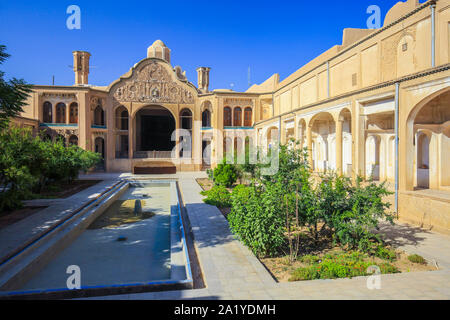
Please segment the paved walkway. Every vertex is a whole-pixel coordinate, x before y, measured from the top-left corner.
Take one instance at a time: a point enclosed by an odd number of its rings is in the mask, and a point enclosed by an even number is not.
[[[427,232],[405,225],[393,227],[384,227],[392,236],[391,240],[407,251],[417,253],[437,262],[442,269],[438,271],[381,275],[381,290],[371,290],[367,289],[367,277],[360,277],[351,279],[321,280],[290,283],[277,283],[249,250],[233,237],[229,230],[227,221],[217,208],[204,204],[199,193],[201,189],[194,179],[199,174],[187,174],[179,177],[182,194],[194,235],[198,256],[206,283],[206,289],[134,294],[95,298],[93,299],[245,299],[254,300],[291,299],[450,299],[450,237]]]
[[[366,287],[367,277],[348,279],[307,281],[291,283],[277,283],[249,250],[233,237],[229,230],[227,221],[217,208],[204,204],[200,195],[201,189],[194,179],[198,177],[206,177],[205,173],[182,173],[175,175],[154,176],[154,178],[177,178],[180,183],[183,199],[192,228],[198,255],[206,285],[204,289],[132,294],[92,298],[90,299],[247,299],[251,300],[292,299],[450,299],[450,237],[424,231],[408,225],[384,226],[384,230],[389,232],[392,241],[407,251],[417,253],[438,264],[442,270],[429,272],[406,273],[381,276],[381,290],[370,290]],[[18,244],[62,217],[76,205],[113,184],[120,178],[124,178],[130,174],[109,174],[84,175],[82,179],[104,179],[106,180],[62,202],[58,202],[37,214],[0,231],[0,255]]]

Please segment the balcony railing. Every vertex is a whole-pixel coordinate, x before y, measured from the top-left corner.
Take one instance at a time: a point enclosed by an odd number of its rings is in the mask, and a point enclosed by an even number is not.
[[[129,156],[128,151],[117,151],[116,154],[116,159],[128,159]]]
[[[39,126],[42,127],[78,127],[78,124],[76,123],[68,123],[70,124],[64,123],[40,123]]]
[[[168,159],[172,158],[172,151],[137,151],[135,152],[134,153],[134,158],[137,159]]]

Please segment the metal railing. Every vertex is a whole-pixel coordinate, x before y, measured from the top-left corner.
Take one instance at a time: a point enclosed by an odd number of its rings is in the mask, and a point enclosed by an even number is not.
[[[128,151],[117,151],[116,154],[116,159],[128,159],[129,156]]]
[[[168,159],[172,158],[172,151],[135,151],[133,157],[136,159]]]

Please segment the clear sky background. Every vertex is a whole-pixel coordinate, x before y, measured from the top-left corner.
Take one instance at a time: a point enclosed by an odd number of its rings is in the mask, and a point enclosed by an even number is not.
[[[0,0],[0,44],[7,45],[7,52],[13,56],[1,67],[8,77],[24,78],[28,83],[50,85],[54,74],[56,85],[74,85],[74,74],[69,66],[73,64],[72,51],[85,50],[92,54],[91,61],[90,84],[106,86],[125,73],[136,63],[146,57],[146,50],[156,39],[161,39],[172,51],[172,66],[180,65],[186,71],[189,81],[197,84],[196,68],[202,66],[211,67],[210,89],[229,88],[233,82],[235,91],[244,91],[248,89],[248,70],[250,66],[252,84],[259,84],[276,72],[283,79],[308,62],[333,46],[342,43],[342,30],[347,27],[366,28],[366,22],[370,14],[365,13],[369,5],[378,5],[381,9],[382,23],[387,12],[398,0],[363,0],[341,1],[334,0],[312,1],[301,0],[293,1],[202,1],[155,0],[143,1],[128,0],[122,1],[75,0],[71,1],[40,1]],[[70,30],[66,28],[67,6],[75,4],[81,8],[81,30]]]

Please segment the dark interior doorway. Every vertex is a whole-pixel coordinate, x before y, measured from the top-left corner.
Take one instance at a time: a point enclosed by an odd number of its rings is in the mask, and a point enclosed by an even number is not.
[[[172,151],[175,146],[175,141],[171,141],[172,134],[175,130],[175,120],[168,110],[160,108],[154,108],[150,109],[140,110],[137,118],[138,132],[137,130],[138,151]]]

